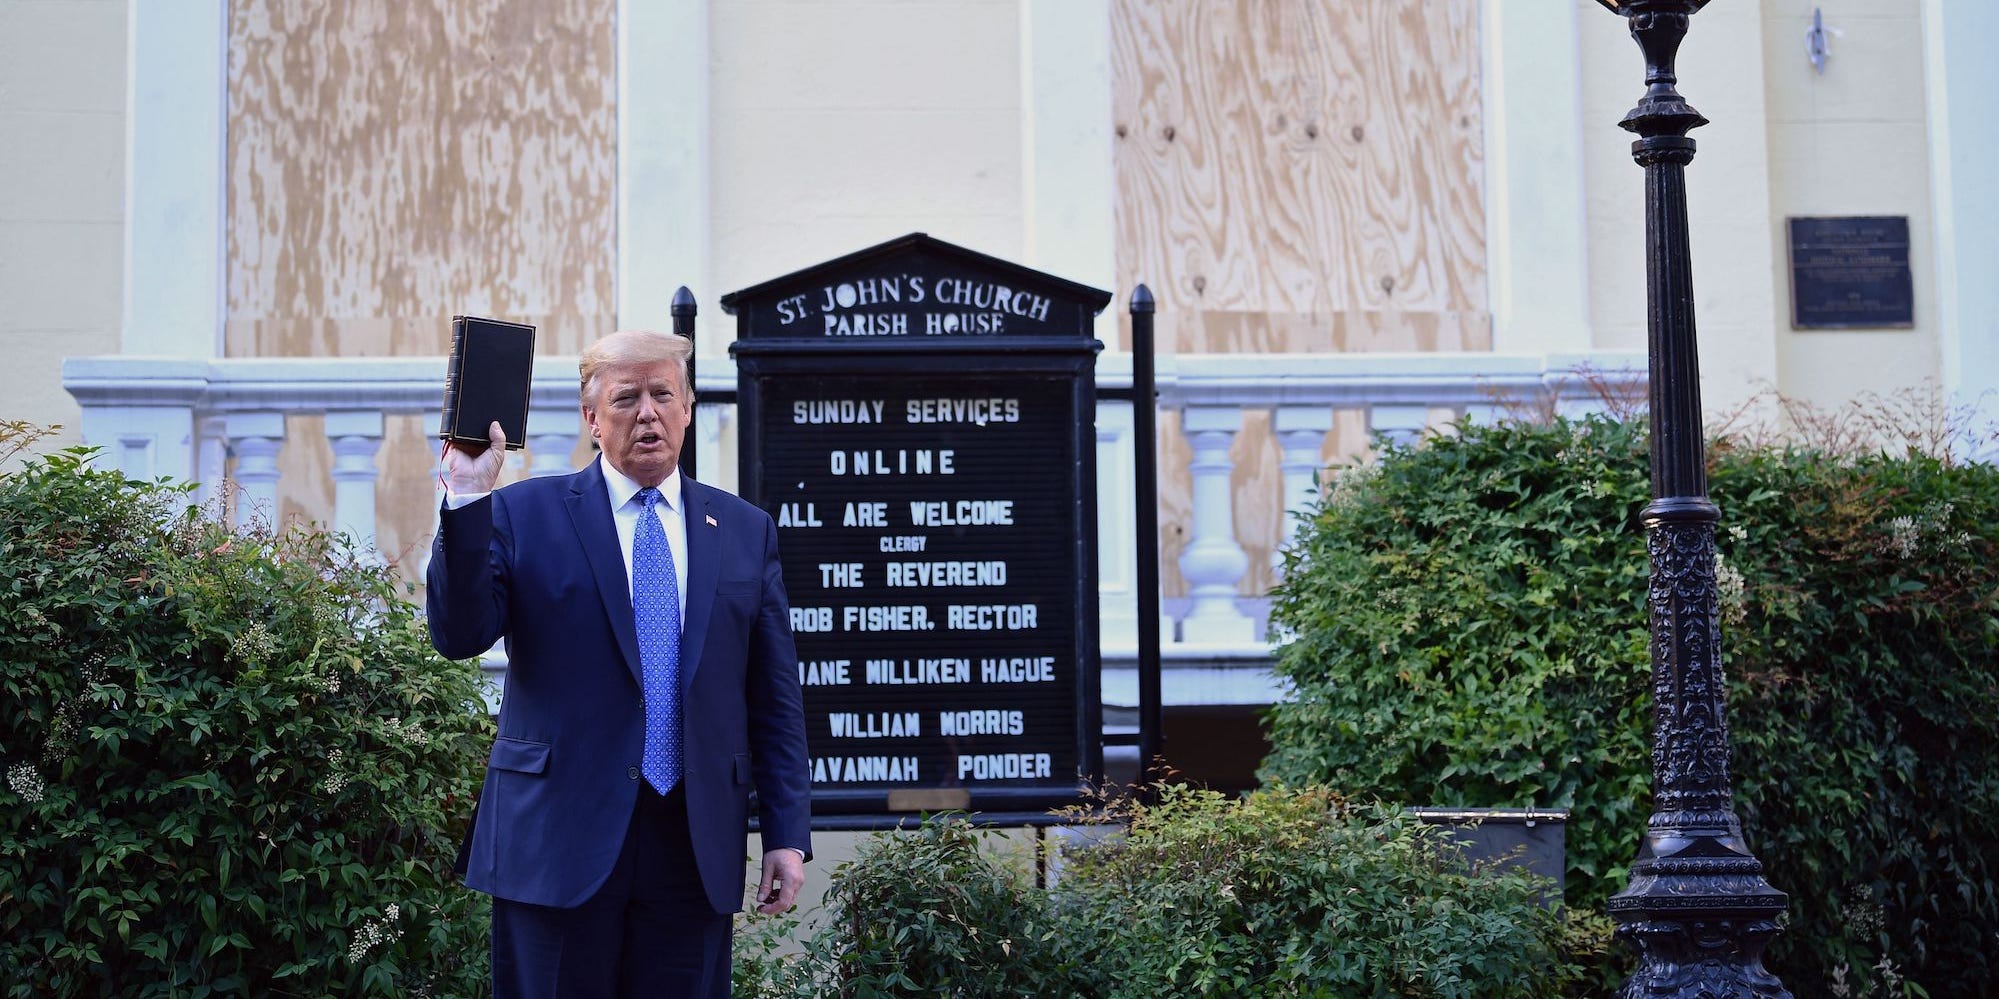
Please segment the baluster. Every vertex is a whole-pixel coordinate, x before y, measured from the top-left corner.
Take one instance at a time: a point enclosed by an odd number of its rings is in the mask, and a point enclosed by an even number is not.
[[[234,479],[237,489],[234,523],[238,528],[247,528],[259,517],[263,518],[275,529],[278,517],[277,483],[279,476],[277,457],[284,443],[285,417],[281,412],[239,412],[225,416],[225,430],[230,452],[236,459]]]
[[[226,501],[225,487],[228,451],[225,417],[217,413],[198,417],[195,422],[195,445],[193,475],[198,484],[196,500],[206,512],[213,513],[219,520]]]
[[[1232,506],[1230,446],[1241,425],[1241,410],[1235,406],[1188,405],[1183,412],[1183,428],[1192,446],[1192,540],[1180,557],[1180,567],[1189,584],[1191,608],[1183,623],[1183,639],[1190,643],[1245,645],[1254,641],[1254,622],[1236,607],[1237,585],[1249,566],[1247,554],[1235,539]]]
[[[1429,411],[1428,405],[1394,404],[1378,404],[1370,407],[1370,431],[1383,436],[1393,443],[1404,445],[1413,444],[1428,427]]]
[[[1274,580],[1282,578],[1283,552],[1295,541],[1297,530],[1297,511],[1302,511],[1310,499],[1323,464],[1322,453],[1325,437],[1334,425],[1334,414],[1330,406],[1278,406],[1273,417],[1273,427],[1281,446],[1281,467],[1284,511],[1281,544],[1272,551],[1271,562]]]
[[[360,551],[375,550],[377,541],[376,510],[377,455],[384,433],[384,415],[377,410],[328,412],[324,419],[325,432],[334,454],[332,474],[335,483],[334,530],[348,536]]]
[[[565,474],[573,471],[572,456],[579,433],[579,416],[574,407],[556,410],[531,409],[528,417],[527,439],[530,455],[528,474],[531,478]]]

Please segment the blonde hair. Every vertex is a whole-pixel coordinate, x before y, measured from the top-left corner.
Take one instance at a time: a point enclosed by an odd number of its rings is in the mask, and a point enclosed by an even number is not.
[[[683,389],[691,395],[690,362],[693,350],[691,341],[678,335],[652,330],[634,329],[615,332],[594,342],[582,352],[579,363],[579,388],[581,400],[586,406],[592,403],[596,380],[602,372],[610,369],[675,361],[679,366]]]

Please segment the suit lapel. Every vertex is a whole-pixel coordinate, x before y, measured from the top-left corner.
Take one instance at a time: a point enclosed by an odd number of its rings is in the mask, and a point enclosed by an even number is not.
[[[623,555],[610,509],[607,488],[598,462],[593,461],[571,477],[571,491],[565,499],[567,508],[629,672],[643,686],[636,631]]]
[[[682,491],[688,557],[685,623],[681,644],[681,666],[679,677],[682,690],[686,691],[700,663],[713,607],[719,569],[720,547],[720,528],[710,512],[707,488],[683,476]]]

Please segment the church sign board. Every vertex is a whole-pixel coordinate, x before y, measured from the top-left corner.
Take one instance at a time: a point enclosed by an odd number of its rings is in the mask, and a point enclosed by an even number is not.
[[[859,815],[959,808],[988,812],[1040,810],[1074,801],[1081,785],[1101,772],[1101,715],[1097,644],[1094,434],[1094,319],[1111,295],[919,234],[903,237],[724,296],[721,305],[737,318],[740,491],[774,518],[800,663],[817,815]]]

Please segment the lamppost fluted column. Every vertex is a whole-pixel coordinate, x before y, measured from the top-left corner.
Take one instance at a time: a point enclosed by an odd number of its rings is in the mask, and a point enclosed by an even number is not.
[[[1734,813],[1719,629],[1715,538],[1719,512],[1707,495],[1684,171],[1696,149],[1687,132],[1708,122],[1677,93],[1674,59],[1692,17],[1707,0],[1598,0],[1625,18],[1647,61],[1647,92],[1620,124],[1636,135],[1632,156],[1645,170],[1652,500],[1642,513],[1651,565],[1649,597],[1654,714],[1653,752],[1654,810],[1627,886],[1609,901],[1619,934],[1640,952],[1640,966],[1620,991],[1623,999],[1724,999],[1791,995],[1761,963],[1788,897],[1768,884]]]
[[[686,368],[688,383],[685,387],[690,409],[696,404],[698,393],[694,382],[697,363],[694,347],[696,343],[695,320],[698,310],[696,300],[687,286],[681,285],[671,299],[670,310],[674,333],[687,339],[690,345],[690,353]],[[699,478],[697,447],[700,435],[697,422],[691,418],[679,458],[679,468],[688,475]]]

